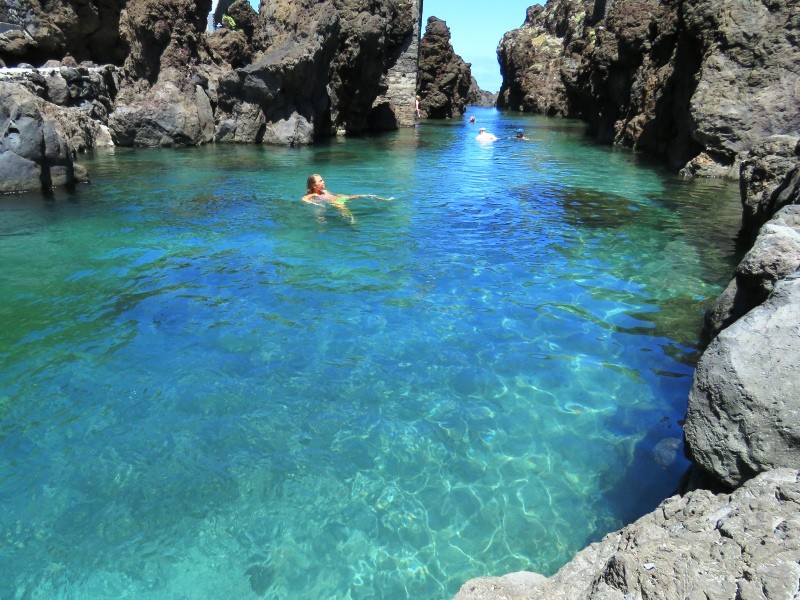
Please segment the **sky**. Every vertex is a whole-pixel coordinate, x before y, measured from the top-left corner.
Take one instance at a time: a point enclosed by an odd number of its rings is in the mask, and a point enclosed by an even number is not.
[[[422,34],[429,17],[434,16],[446,22],[451,34],[451,42],[455,52],[471,65],[472,74],[482,89],[491,92],[498,92],[502,81],[496,51],[498,44],[506,32],[521,27],[525,20],[527,7],[542,3],[535,0],[496,0],[488,2],[484,0],[423,0]]]

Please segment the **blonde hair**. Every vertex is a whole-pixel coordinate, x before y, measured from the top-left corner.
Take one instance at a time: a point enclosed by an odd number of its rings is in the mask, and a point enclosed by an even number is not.
[[[317,174],[311,174],[307,179],[307,191],[306,189],[307,194],[311,194],[314,190],[313,191],[314,186],[319,179],[322,179],[321,175]]]

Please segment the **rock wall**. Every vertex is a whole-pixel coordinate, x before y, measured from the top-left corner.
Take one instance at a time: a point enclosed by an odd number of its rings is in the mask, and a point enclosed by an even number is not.
[[[411,34],[398,49],[398,57],[390,63],[386,76],[387,90],[373,102],[373,121],[376,129],[390,129],[396,126],[404,127],[413,126],[415,122],[415,104],[414,100],[416,92],[418,75],[421,16],[422,11],[422,0],[409,0],[413,22]],[[385,118],[387,122],[383,123],[376,122]]]
[[[505,35],[498,50],[504,80],[497,106],[586,119],[597,139],[663,156],[676,169],[684,168],[686,174],[738,176],[739,162],[766,137],[800,131],[800,46],[795,38],[800,19],[794,0],[722,0],[714,3],[697,0],[551,0],[544,6],[530,7],[524,26]]]
[[[226,9],[236,20],[236,28],[206,32],[210,0],[16,0],[0,5],[0,66],[52,68],[92,68],[101,63],[113,77],[105,94],[95,94],[89,111],[81,101],[80,121],[94,121],[94,125],[63,126],[63,144],[76,153],[111,139],[118,146],[188,146],[214,142],[308,144],[319,138],[413,125],[421,0],[269,0],[257,14],[246,0],[234,0]],[[18,83],[48,102],[67,108],[69,99],[83,93],[61,74],[50,76],[35,70]],[[29,189],[30,178],[5,183],[6,191]],[[50,110],[57,119],[65,110]],[[7,155],[0,162],[16,160]]]
[[[6,24],[0,28],[0,58],[6,65],[16,66],[21,62],[39,65],[50,59],[62,59],[66,56],[70,56],[79,62],[86,61],[102,64],[110,63],[121,64],[127,52],[120,38],[119,27],[120,14],[127,0],[87,0],[80,2],[70,2],[63,0],[44,2],[37,0],[9,0],[0,4],[0,23]]]
[[[704,336],[707,347],[698,364],[689,397],[684,444],[694,465],[686,480],[686,493],[666,500],[656,511],[583,551],[551,578],[526,572],[466,582],[456,600],[741,598],[794,599],[800,594],[799,502],[800,498],[800,229],[800,137],[798,133],[797,34],[800,7],[792,1],[706,3],[699,0],[652,2],[647,0],[583,1],[563,0],[529,8],[524,26],[506,35],[498,51],[505,80],[497,105],[587,119],[598,138],[662,154],[685,174],[728,175],[739,177],[743,210],[742,240],[751,244],[728,287],[707,312]]]
[[[395,0],[334,2],[317,2],[313,0],[273,0],[261,6],[260,20],[263,28],[260,38],[264,51],[257,53],[253,63],[223,76],[219,82],[218,111],[216,141],[306,144],[319,137],[356,133],[378,129],[393,129],[408,121],[409,105],[413,111],[413,95],[404,98],[403,79],[412,78],[413,59],[408,60],[418,37],[421,3]]]

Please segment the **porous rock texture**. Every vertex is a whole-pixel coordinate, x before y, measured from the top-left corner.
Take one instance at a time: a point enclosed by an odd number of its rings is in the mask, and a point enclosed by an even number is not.
[[[219,82],[216,140],[220,141],[306,144],[321,136],[397,127],[397,121],[387,120],[383,96],[388,90],[387,72],[399,59],[412,40],[415,22],[414,3],[395,0],[368,1],[360,0],[318,2],[314,0],[272,0],[262,5],[260,15],[262,30],[258,38],[263,51],[257,52],[252,63],[223,76]]]
[[[61,59],[66,56],[74,58],[77,62],[88,61],[98,64],[121,64],[127,52],[119,32],[120,13],[126,4],[126,0],[83,0],[79,2],[63,0],[12,0],[0,3],[0,21],[11,26],[0,34],[0,59],[8,66],[16,66],[22,61],[39,66],[49,59]]]
[[[690,599],[793,600],[800,594],[800,473],[795,469],[776,469],[760,475],[729,494],[698,490],[666,499],[655,511],[583,550],[551,578],[524,572],[472,580],[463,585],[454,600],[665,600]]]
[[[774,135],[797,133],[800,128],[800,46],[797,42],[800,14],[795,0],[614,0],[549,0],[545,6],[531,6],[523,26],[505,35],[497,51],[504,79],[497,106],[585,119],[598,139],[660,155],[686,174],[738,176],[738,164],[761,140]]]
[[[470,65],[457,55],[452,47],[450,31],[445,22],[433,16],[428,19],[425,32],[420,43],[419,62],[419,77],[418,88],[420,99],[420,110],[423,117],[435,119],[453,118],[463,115],[470,100],[480,99],[480,95],[471,73]]]

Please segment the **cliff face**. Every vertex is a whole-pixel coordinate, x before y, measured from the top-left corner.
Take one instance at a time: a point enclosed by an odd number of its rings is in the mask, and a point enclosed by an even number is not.
[[[376,129],[396,128],[400,122],[399,109],[413,110],[413,83],[408,89],[408,98],[401,99],[404,107],[397,107],[387,96],[390,90],[389,72],[416,42],[419,3],[394,0],[371,2],[363,0],[320,2],[309,0],[275,0],[264,4],[260,16],[262,27],[258,44],[264,49],[258,52],[252,64],[224,76],[219,85],[218,141],[309,143],[316,137]]]
[[[120,37],[119,26],[121,12],[127,0],[89,0],[82,2],[26,0],[0,3],[0,23],[6,24],[0,35],[0,60],[9,65],[15,65],[21,62],[39,65],[50,59],[61,59],[67,54],[79,62],[86,61],[103,64],[108,63],[121,64],[126,54],[126,50]]]
[[[793,0],[760,1],[728,0],[710,3],[699,0],[552,0],[543,7],[532,7],[523,26],[505,35],[498,50],[504,80],[497,106],[586,119],[598,139],[664,156],[675,168],[686,168],[688,173],[737,176],[739,163],[763,138],[800,130],[800,112],[796,108],[800,99],[800,48],[795,37],[800,18]]]

